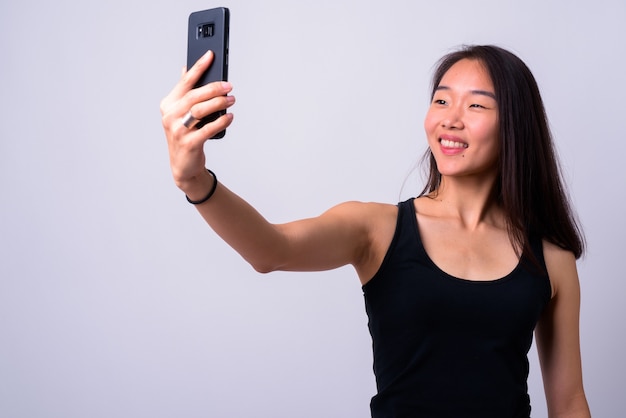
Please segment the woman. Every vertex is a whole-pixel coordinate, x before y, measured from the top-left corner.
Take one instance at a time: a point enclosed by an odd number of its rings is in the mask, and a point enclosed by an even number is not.
[[[529,417],[530,403],[527,391],[528,361],[526,356],[535,332],[550,417],[590,417],[583,388],[579,336],[579,287],[575,261],[584,252],[583,240],[564,193],[543,106],[535,80],[525,64],[510,52],[494,46],[470,46],[443,57],[434,76],[431,103],[424,124],[429,146],[430,178],[421,196],[396,205],[353,202],[342,203],[318,217],[282,224],[271,224],[242,199],[217,182],[217,178],[205,168],[204,141],[231,124],[233,115],[227,114],[197,130],[189,126],[196,120],[234,104],[230,83],[216,83],[193,90],[194,83],[212,62],[210,52],[188,71],[161,104],[174,180],[209,225],[259,272],[324,270],[352,264],[362,282],[374,351],[374,367],[378,392],[371,402],[372,417]]]

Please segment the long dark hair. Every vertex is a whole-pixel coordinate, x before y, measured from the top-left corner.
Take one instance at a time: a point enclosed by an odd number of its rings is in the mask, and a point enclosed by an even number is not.
[[[524,62],[512,53],[499,47],[489,45],[485,46],[466,46],[445,56],[439,61],[433,76],[431,98],[444,75],[454,64],[463,59],[478,60],[487,69],[494,87],[498,107],[499,135],[501,143],[497,179],[493,195],[506,216],[509,235],[516,248],[521,248],[523,254],[534,260],[529,240],[533,238],[544,239],[574,254],[577,259],[583,254],[585,245],[582,231],[573,212],[564,186],[543,103],[536,80]],[[429,176],[422,195],[436,192],[441,182],[441,177],[432,154],[429,149],[424,157],[429,163]]]

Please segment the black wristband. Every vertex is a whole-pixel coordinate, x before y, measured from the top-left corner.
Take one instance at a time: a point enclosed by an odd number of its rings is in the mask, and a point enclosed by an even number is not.
[[[208,173],[209,173],[213,176],[214,181],[213,185],[207,196],[200,200],[195,200],[197,201],[191,200],[186,194],[185,196],[187,200],[190,204],[197,205],[201,204],[207,201],[212,197],[216,190],[218,182],[216,175],[211,170],[207,169],[206,169]]]

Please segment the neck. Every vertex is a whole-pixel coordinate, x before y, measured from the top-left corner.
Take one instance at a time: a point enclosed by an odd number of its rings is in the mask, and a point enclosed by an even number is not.
[[[483,178],[479,179],[470,176],[466,177],[453,177],[443,176],[438,190],[428,195],[433,199],[442,203],[442,209],[446,215],[457,218],[465,225],[471,229],[478,227],[482,222],[497,223],[501,213],[498,207],[494,193],[495,175],[488,179]]]

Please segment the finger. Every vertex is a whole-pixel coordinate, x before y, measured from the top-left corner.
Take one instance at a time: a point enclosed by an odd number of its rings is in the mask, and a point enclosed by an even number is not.
[[[218,133],[224,130],[229,126],[230,126],[235,116],[231,113],[226,113],[218,118],[214,121],[208,123],[194,133],[199,138],[203,138],[205,142],[214,136]]]
[[[235,96],[218,96],[212,98],[208,100],[199,102],[191,106],[189,111],[194,119],[201,119],[216,112],[221,111],[227,109],[232,106],[235,102]]]
[[[204,72],[208,69],[212,62],[214,57],[213,51],[209,50],[201,57],[198,60],[189,70],[182,73],[181,78],[170,94],[172,98],[176,99],[181,97],[194,87]]]
[[[208,101],[217,97],[226,96],[231,92],[233,88],[231,83],[226,81],[216,81],[189,91],[188,91],[180,101],[180,105],[184,108],[190,108],[195,105],[202,102]]]
[[[199,121],[208,116],[225,110],[232,106],[235,102],[235,96],[218,96],[207,101],[199,103],[193,106],[184,115],[179,116],[173,111],[163,118],[163,124],[166,130],[174,132],[174,137],[182,138],[185,137],[189,138],[192,142],[208,138],[204,132],[199,138],[194,138],[190,136],[190,132],[196,132],[201,129],[194,129]],[[213,126],[217,130],[209,135],[212,136],[219,132],[220,125],[212,125],[209,122],[207,125]]]
[[[192,114],[194,118],[199,119],[218,110],[222,110],[230,106],[235,102],[229,101],[235,99],[227,99],[226,103],[219,100],[214,101],[214,99],[226,97],[232,91],[232,87],[231,83],[225,81],[221,82],[217,81],[189,91],[183,97],[176,101],[167,103],[169,106],[163,114],[168,115],[168,119],[174,118],[182,118],[188,112],[193,109]],[[210,111],[206,111],[207,107]]]
[[[218,133],[230,126],[234,118],[233,113],[226,113],[215,120],[206,124],[199,129],[191,129],[182,134],[181,139],[178,143],[170,143],[170,155],[175,154],[184,153],[189,158],[196,160],[200,158],[204,158],[204,144],[212,138]],[[181,125],[181,129],[185,129]]]
[[[170,125],[180,119],[186,117],[187,112],[192,111],[192,116],[196,119],[200,119],[205,116],[216,111],[225,109],[234,103],[234,98],[228,99],[223,103],[218,100],[212,103],[202,104],[210,101],[216,98],[224,97],[233,90],[232,83],[225,81],[217,81],[189,91],[181,98],[174,100],[170,95],[163,99],[161,103],[161,110],[164,125]],[[189,122],[186,126],[193,126]],[[201,104],[199,110],[195,109]]]
[[[184,73],[181,79],[183,85],[190,89],[195,85],[202,75],[209,67],[213,61],[214,55],[213,51],[208,50],[204,55],[200,57],[188,71]]]

